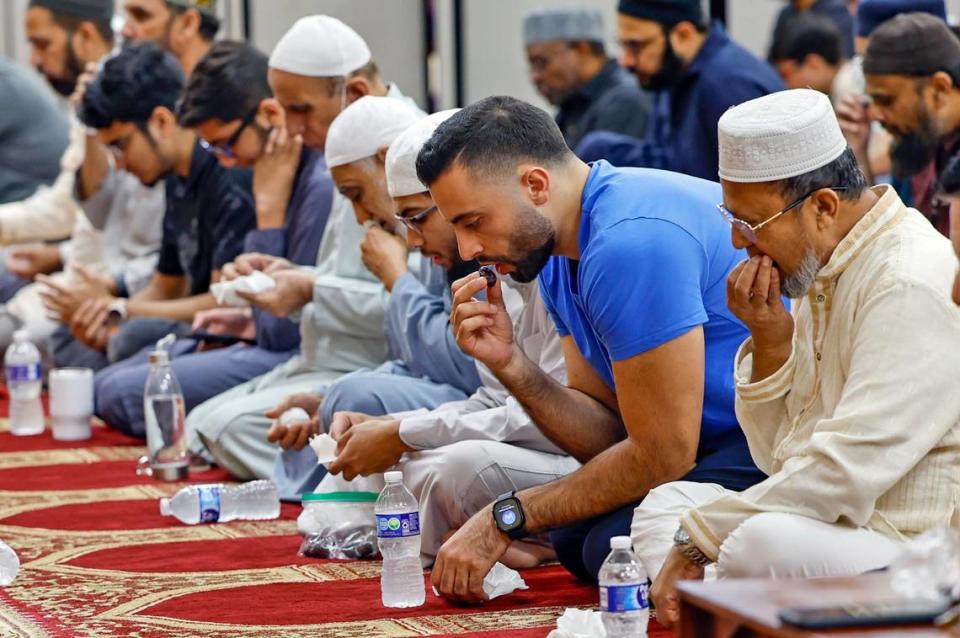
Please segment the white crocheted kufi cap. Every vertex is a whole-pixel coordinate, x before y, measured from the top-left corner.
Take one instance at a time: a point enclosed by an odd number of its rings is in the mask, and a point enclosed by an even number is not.
[[[422,193],[429,190],[419,179],[416,168],[416,161],[421,149],[432,136],[436,129],[460,109],[448,109],[425,117],[408,128],[392,142],[386,154],[385,168],[388,190],[391,197],[402,197]]]
[[[847,145],[828,97],[820,92],[808,89],[795,89],[770,94],[744,103],[730,109],[720,118],[718,125],[719,149],[719,176],[724,180],[741,183],[771,182],[805,174],[831,163],[843,153]]]
[[[352,103],[334,119],[327,132],[325,151],[325,157],[328,169],[344,165],[376,155],[380,147],[387,147],[405,130],[424,115],[405,101],[393,98],[367,95]]]

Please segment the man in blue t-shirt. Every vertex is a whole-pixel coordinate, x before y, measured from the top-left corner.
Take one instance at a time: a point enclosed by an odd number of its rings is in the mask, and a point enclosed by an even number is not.
[[[742,490],[764,478],[752,461],[734,413],[733,358],[748,331],[726,307],[726,276],[747,255],[731,246],[729,229],[715,206],[723,199],[719,185],[684,175],[646,169],[615,169],[605,162],[586,165],[568,150],[558,129],[546,113],[514,98],[493,96],[466,108],[439,127],[418,158],[418,171],[444,216],[455,226],[462,258],[497,264],[498,271],[522,282],[540,278],[543,296],[562,337],[569,384],[558,384],[525,357],[513,337],[497,281],[487,292],[488,303],[474,298],[488,284],[477,273],[454,283],[453,326],[461,347],[489,367],[516,397],[546,436],[584,464],[577,472],[546,485],[503,497],[473,517],[442,547],[433,570],[434,583],[442,595],[472,602],[485,599],[480,582],[513,539],[550,530],[560,560],[578,577],[595,579],[613,536],[629,533],[633,509],[652,488],[680,477]],[[664,553],[673,539],[664,538]]]

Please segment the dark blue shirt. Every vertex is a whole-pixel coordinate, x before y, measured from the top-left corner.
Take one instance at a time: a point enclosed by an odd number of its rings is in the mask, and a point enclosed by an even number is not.
[[[255,211],[251,187],[251,171],[241,169],[226,169],[197,143],[194,148],[189,173],[185,180],[174,173],[166,178],[166,206],[160,251],[156,271],[164,275],[187,277],[190,296],[208,292],[213,273],[242,253],[246,234],[255,227]]]
[[[569,147],[574,149],[585,135],[593,131],[607,131],[642,138],[646,130],[651,107],[650,97],[641,90],[635,77],[620,66],[616,60],[610,59],[589,82],[571,95],[560,105],[556,121]]]
[[[283,257],[294,263],[306,266],[316,266],[320,242],[329,216],[334,187],[322,154],[316,151],[305,148],[301,157],[286,214],[284,227],[275,229],[255,230],[249,233],[246,239],[245,252],[256,252]],[[286,318],[279,318],[254,308],[257,345],[268,350],[281,352],[298,348],[300,343],[299,325]]]
[[[704,394],[699,457],[724,447],[733,439],[743,441],[734,410],[734,357],[749,332],[729,310],[726,303],[726,279],[730,272],[747,254],[732,247],[729,227],[715,207],[723,198],[719,184],[679,174],[649,169],[619,169],[602,160],[593,165],[582,196],[579,238],[580,260],[553,256],[539,278],[545,304],[562,336],[571,336],[588,362],[611,389],[616,389],[612,362],[630,359],[703,326],[705,346]],[[676,379],[678,390],[686,381]]]
[[[631,166],[657,168],[679,172],[717,182],[719,157],[717,125],[719,119],[730,107],[784,88],[781,79],[770,66],[731,40],[720,24],[714,24],[700,50],[676,86],[654,95],[654,109],[645,138],[640,141],[622,135],[600,132],[586,136],[576,150],[584,162],[605,159],[617,166]]]

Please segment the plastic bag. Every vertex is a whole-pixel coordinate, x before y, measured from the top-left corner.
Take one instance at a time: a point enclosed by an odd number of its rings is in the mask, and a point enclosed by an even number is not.
[[[955,599],[960,597],[960,533],[946,527],[925,532],[904,545],[901,555],[890,567],[892,587],[906,598],[919,598],[938,599],[945,596]]]
[[[372,492],[328,492],[307,494],[302,499],[304,508],[298,519],[298,530],[304,538],[299,553],[302,557],[353,560],[375,558],[378,554],[376,521],[374,507],[379,494]]]

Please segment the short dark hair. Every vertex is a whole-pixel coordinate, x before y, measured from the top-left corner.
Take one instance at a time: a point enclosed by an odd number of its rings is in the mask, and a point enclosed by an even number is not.
[[[221,26],[220,21],[217,17],[208,11],[204,11],[167,0],[166,3],[173,16],[178,16],[189,11],[196,11],[201,19],[199,30],[200,35],[205,41],[210,42],[215,38]]]
[[[470,169],[488,173],[504,169],[510,161],[531,160],[549,165],[559,164],[573,156],[556,123],[546,112],[521,100],[505,96],[495,96],[486,98],[466,107],[442,123],[421,150],[416,161],[418,178],[429,186],[456,162]]]
[[[835,160],[822,167],[801,175],[782,180],[778,184],[780,192],[789,203],[797,199],[822,188],[830,188],[843,187],[836,193],[841,200],[856,201],[868,187],[866,180],[858,165],[852,149],[848,146],[844,152]]]
[[[807,12],[792,18],[782,30],[782,37],[772,45],[770,56],[773,61],[789,60],[800,64],[810,55],[814,54],[818,55],[831,65],[836,66],[843,59],[841,34],[832,21],[826,17]]]
[[[105,62],[102,69],[87,87],[78,111],[79,117],[85,125],[99,129],[109,128],[114,122],[130,122],[141,125],[149,119],[155,108],[163,106],[173,111],[183,87],[184,77],[180,65],[174,57],[152,42],[141,42],[128,45],[119,53]]]
[[[183,127],[194,127],[209,120],[217,119],[224,123],[246,117],[257,108],[262,100],[273,96],[267,80],[268,64],[267,56],[246,42],[224,40],[215,43],[200,61],[189,77],[177,110],[178,120]]]
[[[93,20],[66,15],[51,11],[53,22],[63,29],[69,34],[73,34],[84,22],[88,22],[95,26],[98,33],[108,44],[112,44],[114,40],[114,33],[109,20]]]

